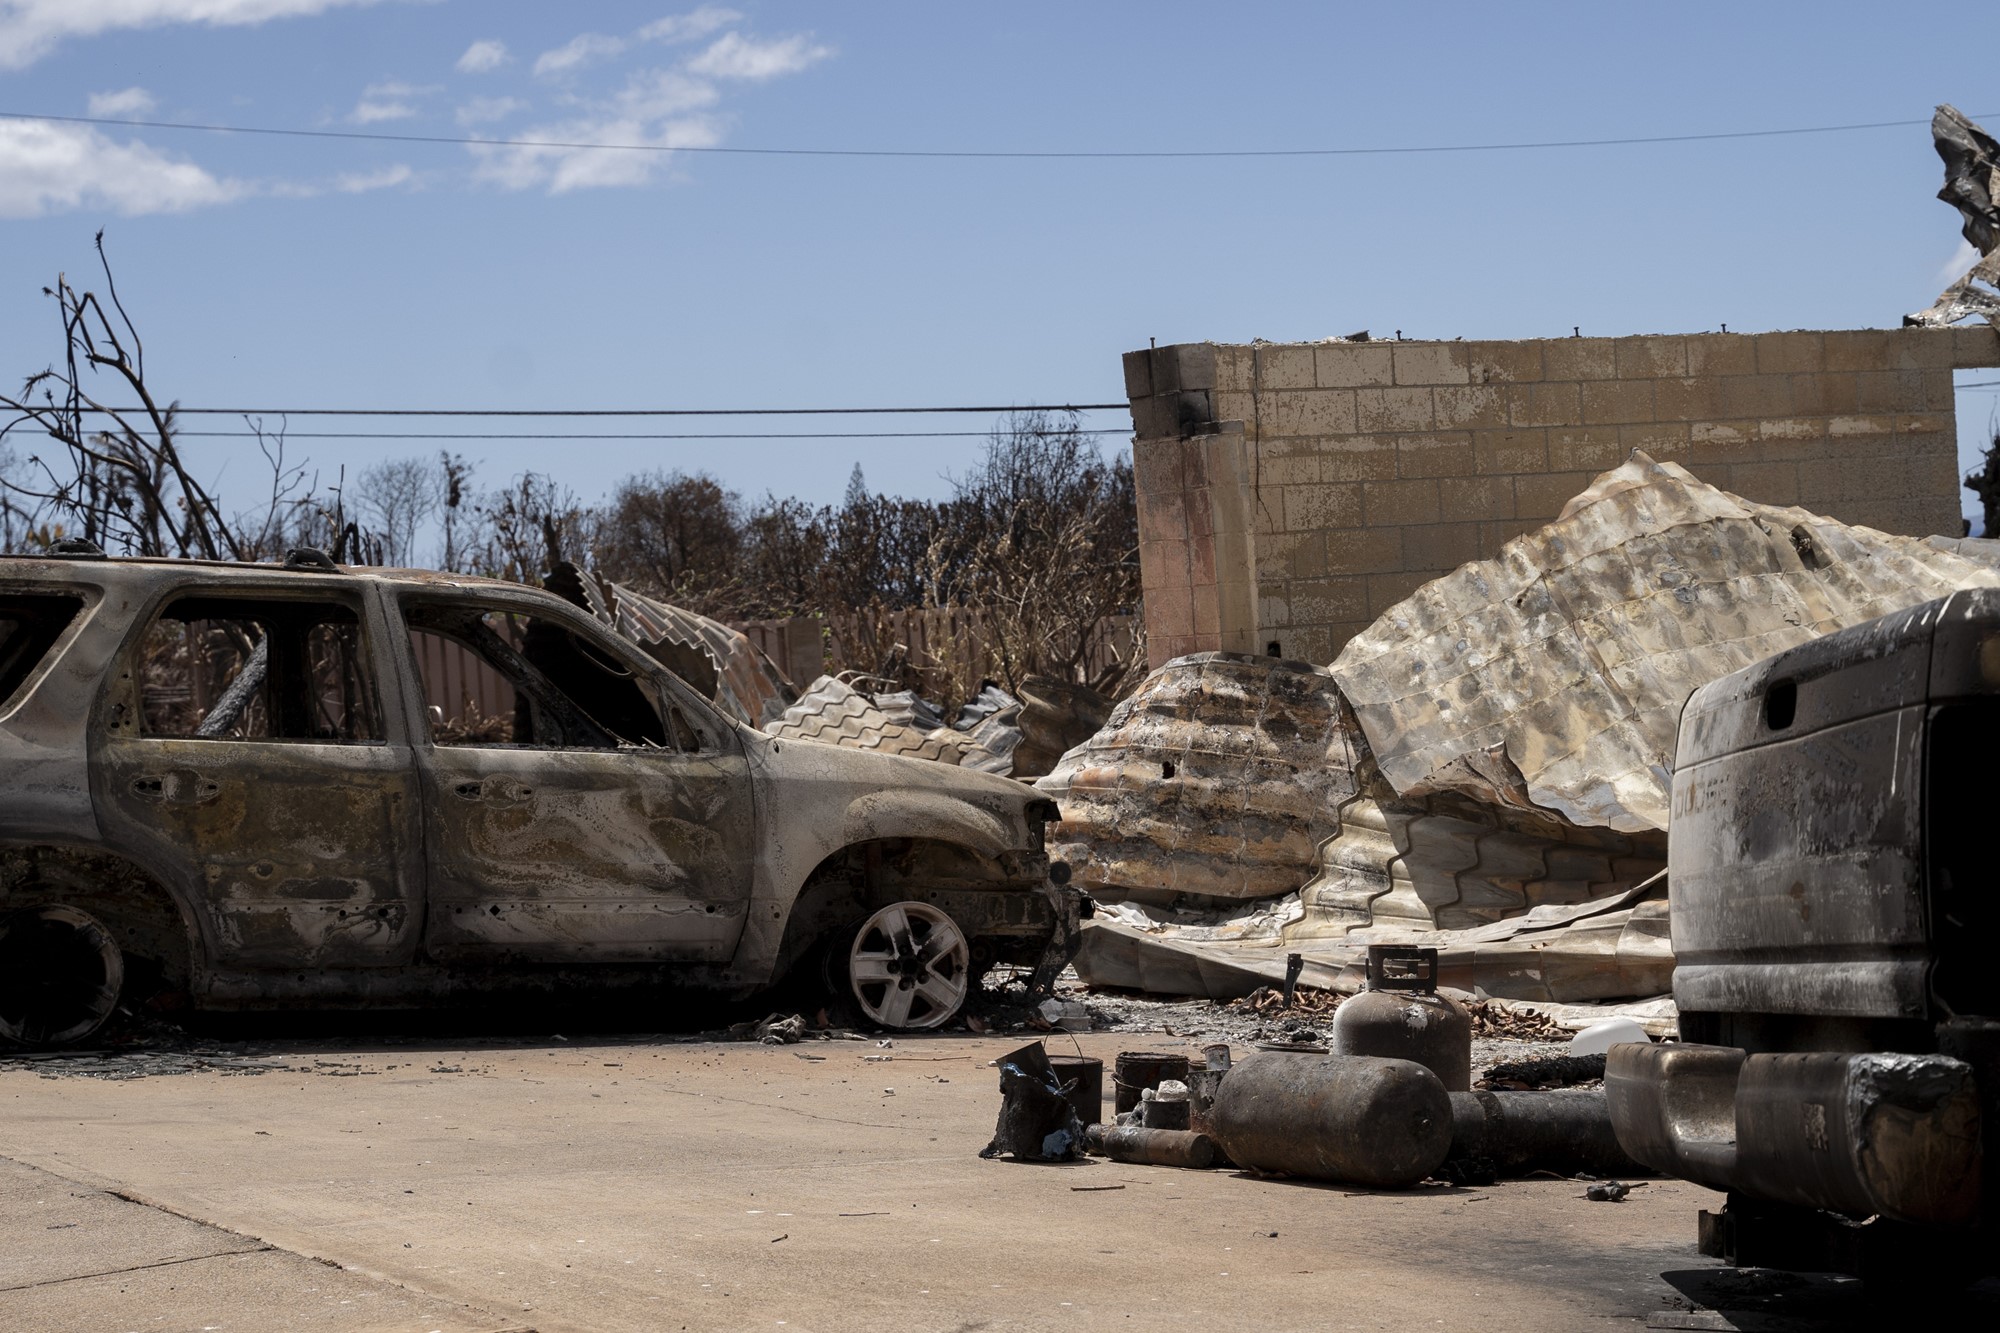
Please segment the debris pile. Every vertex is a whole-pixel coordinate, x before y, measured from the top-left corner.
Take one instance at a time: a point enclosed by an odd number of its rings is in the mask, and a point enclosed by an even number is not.
[[[939,707],[908,689],[893,688],[894,682],[853,672],[818,678],[778,716],[761,724],[769,735],[932,760],[1026,780],[1046,774],[1063,751],[1082,741],[1103,725],[1110,712],[1109,701],[1088,687],[1035,676],[1023,682],[1018,698],[990,682],[947,723]]]
[[[1730,495],[1638,452],[1572,500],[1552,523],[1420,589],[1352,640],[1332,667],[1212,652],[1183,657],[1157,670],[1039,784],[1063,809],[1050,846],[1102,906],[1075,964],[1085,984],[1230,1000],[1282,982],[1287,954],[1302,954],[1305,986],[1348,993],[1359,989],[1364,946],[1399,942],[1437,949],[1441,983],[1477,996],[1475,1030],[1587,1026],[1615,1008],[1659,1035],[1672,1030],[1671,955],[1664,876],[1668,783],[1681,703],[1694,687],[1798,643],[1972,586],[2000,586],[2000,544],[1896,536]]]

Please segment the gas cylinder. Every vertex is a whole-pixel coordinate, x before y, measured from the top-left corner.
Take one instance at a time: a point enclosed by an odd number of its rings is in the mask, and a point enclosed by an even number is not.
[[[1385,1188],[1414,1185],[1445,1161],[1453,1133],[1452,1103],[1442,1084],[1429,1069],[1406,1060],[1262,1051],[1234,1065],[1220,1083],[1208,1117],[1210,1134],[1229,1159],[1244,1167]]]
[[[1421,1064],[1436,1074],[1448,1092],[1469,1092],[1471,1085],[1471,1017],[1459,1003],[1436,992],[1436,950],[1394,945],[1368,946],[1368,988],[1340,1003],[1331,1023],[1331,1049],[1336,1055],[1393,1057]]]

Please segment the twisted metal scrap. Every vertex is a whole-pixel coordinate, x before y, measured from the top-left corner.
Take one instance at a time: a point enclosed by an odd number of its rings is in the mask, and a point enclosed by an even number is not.
[[[1983,257],[1946,289],[1929,309],[1904,316],[1905,326],[1944,327],[1977,314],[2000,326],[2000,259],[2000,145],[1980,127],[1949,104],[1939,105],[1932,123],[1934,145],[1945,166],[1945,181],[1937,197],[1957,209],[1963,218],[1962,235]]]

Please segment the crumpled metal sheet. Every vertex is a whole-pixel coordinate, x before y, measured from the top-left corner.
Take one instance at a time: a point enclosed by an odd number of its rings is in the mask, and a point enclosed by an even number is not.
[[[1950,104],[1937,107],[1932,124],[1933,143],[1944,164],[1945,179],[1937,197],[1957,209],[1963,219],[1962,236],[1983,256],[1963,275],[1949,286],[1929,309],[1904,316],[1905,325],[1940,327],[1977,315],[2000,325],[2000,260],[2000,144]]]
[[[1070,752],[1036,786],[1057,800],[1063,819],[1047,831],[1051,855],[1068,863],[1078,886],[1108,896],[1193,894],[1222,899],[1268,898],[1295,891],[1312,875],[1317,844],[1338,830],[1336,809],[1353,794],[1358,734],[1343,719],[1332,675],[1303,662],[1208,651],[1175,659],[1150,675],[1113,710],[1104,729]]]
[[[1283,981],[1287,953],[1301,953],[1303,984],[1351,994],[1365,985],[1366,946],[1371,943],[1411,944],[1439,949],[1439,983],[1488,998],[1548,1005],[1601,1004],[1608,1001],[1652,1000],[1670,990],[1673,965],[1664,875],[1584,903],[1539,906],[1515,917],[1464,930],[1415,930],[1392,925],[1357,931],[1338,941],[1303,941],[1286,917],[1292,905],[1281,899],[1197,926],[1180,914],[1128,903],[1088,924],[1075,966],[1084,983],[1228,999]]]
[[[848,681],[826,675],[813,682],[781,716],[763,725],[768,735],[958,764],[971,745],[966,735],[943,727],[927,731],[894,720]]]
[[[560,562],[546,577],[546,588],[589,611],[594,617],[641,647],[738,721],[757,728],[780,715],[797,694],[782,672],[742,632],[587,573],[573,562]]]
[[[1681,468],[1635,452],[1628,462],[1598,478],[1549,525],[1509,542],[1495,559],[1471,563],[1424,586],[1350,641],[1331,669],[1392,789],[1405,798],[1453,791],[1495,808],[1524,802],[1578,824],[1634,832],[1667,826],[1670,763],[1682,704],[1694,688],[1795,644],[1972,586],[2000,586],[1992,566],[1920,540],[1854,527],[1799,509],[1756,504],[1706,485]]]

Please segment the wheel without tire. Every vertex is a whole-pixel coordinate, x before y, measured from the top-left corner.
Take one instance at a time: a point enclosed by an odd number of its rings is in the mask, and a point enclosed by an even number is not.
[[[29,1047],[57,1047],[78,1042],[95,1032],[114,1011],[124,979],[123,953],[110,931],[93,915],[71,906],[53,904],[24,908],[0,917],[0,1043]]]
[[[904,1030],[921,1030],[939,1027],[951,1018],[967,998],[971,984],[968,943],[962,930],[941,910],[921,902],[902,902],[880,908],[862,924],[848,951],[849,986],[866,1016],[881,1027]]]

